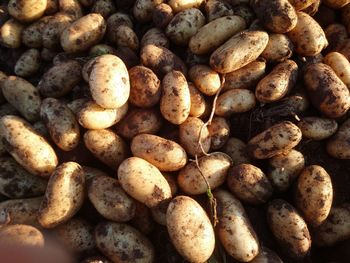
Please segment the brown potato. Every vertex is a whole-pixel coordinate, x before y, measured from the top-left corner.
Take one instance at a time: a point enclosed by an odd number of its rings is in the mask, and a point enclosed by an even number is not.
[[[348,37],[347,28],[342,24],[334,23],[327,26],[324,30],[325,34],[329,43],[325,51],[328,53],[330,51],[339,51],[346,41]]]
[[[224,118],[215,116],[212,120],[210,125],[208,125],[209,136],[211,137],[211,149],[213,150],[217,150],[221,148],[225,145],[229,138],[230,132],[230,123]]]
[[[190,79],[198,89],[199,90],[204,94],[210,96],[215,95],[221,86],[221,82],[219,74],[212,70],[209,66],[203,65],[198,64],[190,68],[188,73]]]
[[[137,36],[133,29],[131,27],[124,25],[119,25],[116,31],[114,32],[116,32],[115,36],[114,36],[116,40],[116,44],[119,46],[123,46],[128,47],[133,50],[136,51],[138,50],[139,46],[139,41]]]
[[[338,129],[338,125],[336,121],[331,119],[316,117],[305,117],[298,123],[298,127],[299,127],[304,137],[315,140],[323,140],[328,138],[334,134],[337,130]]]
[[[168,3],[168,4],[172,9],[175,13],[185,10],[189,8],[198,8],[203,2],[203,0],[169,0]]]
[[[284,34],[270,34],[268,43],[265,49],[262,53],[261,56],[269,62],[281,62],[291,57],[293,53],[294,47],[290,39]]]
[[[47,0],[47,4],[46,6],[45,13],[43,14],[48,15],[50,15],[56,13],[58,11],[59,7],[58,4],[59,6],[58,0]]]
[[[196,117],[200,117],[204,115],[208,110],[209,106],[205,99],[203,94],[198,90],[194,84],[190,83],[188,83],[188,87],[189,87],[191,104],[189,116]]]
[[[152,218],[151,210],[145,205],[135,200],[134,201],[135,205],[136,203],[136,208],[134,217],[131,219],[130,224],[142,233],[147,235],[151,233],[153,231],[155,224],[154,220]]]
[[[8,225],[0,228],[0,246],[8,246],[27,247],[43,247],[45,242],[43,234],[36,228],[32,226],[26,225],[17,224],[15,225]]]
[[[17,76],[24,77],[28,77],[35,74],[39,69],[40,67],[40,52],[36,49],[28,49],[27,51],[23,53],[19,59],[17,61],[14,68],[14,71]]]
[[[62,12],[67,14],[72,17],[73,20],[76,20],[82,17],[83,15],[83,11],[80,4],[79,0],[59,0],[59,10]]]
[[[229,116],[235,113],[241,113],[249,111],[255,107],[256,103],[255,96],[253,92],[247,89],[240,89],[231,89],[225,92],[219,96],[217,101],[215,110],[215,114],[219,116]]]
[[[47,4],[48,0],[10,0],[8,4],[8,11],[11,16],[17,20],[21,22],[27,22],[25,23],[31,22],[40,18],[44,13],[46,9]]]
[[[162,3],[158,5],[154,8],[152,19],[155,26],[162,29],[166,27],[172,19],[174,15],[173,12],[173,10],[171,6],[165,3]]]
[[[350,91],[350,63],[345,56],[340,53],[336,52],[329,52],[324,58],[324,63],[331,67],[336,74],[343,82],[348,88]]]
[[[316,1],[314,0],[289,0],[289,2],[294,6],[295,10],[298,10],[296,11],[302,10],[308,7],[314,2]]]
[[[335,158],[342,159],[350,159],[350,131],[349,133],[350,127],[350,119],[348,119],[341,125],[337,132],[327,143],[327,150],[328,154]]]
[[[164,1],[162,0],[136,0],[133,7],[133,14],[136,20],[139,22],[143,23],[151,21],[152,19],[153,12],[156,6]]]
[[[13,19],[9,19],[1,26],[0,31],[0,44],[8,48],[19,48],[21,45],[21,37],[24,26],[15,20]]]
[[[93,5],[91,8],[91,13],[96,13],[101,15],[105,18],[109,17],[112,14],[116,12],[116,7],[113,0],[97,0]]]
[[[205,9],[207,16],[208,23],[214,20],[222,17],[229,16],[233,15],[234,13],[230,5],[229,4],[219,0],[207,0],[209,1],[205,1]]]
[[[232,162],[233,167],[234,166],[245,163],[251,163],[251,161],[246,151],[246,144],[238,138],[233,138],[233,137],[228,139],[225,145],[223,146],[222,151],[227,154],[231,158]]]
[[[167,48],[169,48],[170,43],[169,42],[168,38],[166,36],[163,32],[163,31],[157,28],[151,28],[144,34],[141,40],[141,48],[147,45],[152,45],[159,46]]]

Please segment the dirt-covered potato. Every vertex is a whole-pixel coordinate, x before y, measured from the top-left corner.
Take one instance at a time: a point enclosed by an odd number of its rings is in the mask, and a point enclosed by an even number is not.
[[[256,103],[255,96],[253,92],[247,89],[242,89],[234,88],[236,89],[231,89],[225,92],[219,96],[217,101],[215,110],[215,114],[219,116],[228,116],[235,113],[241,113],[249,111],[255,107]]]
[[[225,145],[229,138],[230,132],[230,123],[224,118],[215,116],[208,127],[209,135],[211,138],[211,149],[213,150],[217,150],[221,148]]]
[[[181,11],[183,11],[190,8],[197,8],[205,1],[201,0],[169,0],[168,3],[168,5],[172,8],[173,12],[177,13]]]
[[[84,199],[85,177],[83,169],[78,163],[72,162],[66,162],[57,167],[50,177],[44,198],[40,206],[38,213],[38,220],[41,226],[45,228],[52,228],[58,225],[66,222],[74,216],[82,206]]]
[[[179,186],[183,192],[190,195],[194,195],[206,193],[207,189],[207,185],[203,178],[203,175],[210,185],[211,189],[217,188],[225,182],[227,174],[232,162],[229,156],[221,152],[217,152],[210,155],[202,157],[198,159],[200,170],[198,168],[195,162],[191,162],[187,164],[184,168],[180,170],[177,180]]]
[[[73,20],[76,20],[82,17],[83,15],[83,11],[81,6],[79,0],[59,0],[59,10],[62,12],[67,14],[72,17]]]
[[[58,162],[55,152],[48,142],[34,130],[32,126],[24,120],[18,117],[10,115],[0,118],[0,132],[5,148],[16,161],[28,171],[33,174],[42,176],[43,177],[49,177],[56,167]]]
[[[161,3],[155,7],[154,12],[153,10],[152,20],[155,26],[162,29],[166,27],[172,19],[174,15],[173,13],[173,9],[169,5],[165,3]]]
[[[284,34],[270,34],[268,43],[265,49],[262,53],[261,56],[269,62],[281,62],[291,57],[293,53],[294,47],[290,39]]]
[[[196,87],[193,83],[188,83],[188,87],[189,87],[191,104],[189,116],[194,117],[200,117],[207,113],[209,106],[204,96]]]
[[[129,27],[131,30],[133,27],[133,23],[130,16],[124,13],[118,12],[110,16],[107,20],[107,26],[106,35],[109,41],[113,43],[113,44],[117,44],[118,38],[117,38],[119,27],[119,26],[123,25]]]
[[[139,40],[136,34],[132,28],[126,25],[119,25],[116,31],[115,30],[115,35],[114,37],[116,41],[115,41],[118,46],[123,46],[128,47],[135,51],[137,51],[139,47]]]
[[[40,18],[44,13],[46,9],[47,4],[48,0],[10,0],[8,4],[8,11],[11,16],[17,20],[21,22],[27,22],[25,23],[31,22]]]
[[[345,56],[340,53],[336,52],[329,52],[324,58],[324,63],[331,67],[336,74],[343,82],[350,90],[350,63]]]
[[[302,56],[314,56],[319,54],[323,49],[327,47],[328,43],[327,39],[323,30],[319,24],[309,15],[303,12],[297,12],[298,17],[296,26],[289,33],[288,31],[288,36],[292,42],[295,48],[296,53]]]
[[[272,71],[260,81],[256,87],[255,94],[256,98],[262,103],[269,103],[277,101],[284,97],[295,85],[297,81],[298,73],[298,65],[292,60],[287,60],[274,67]]]
[[[304,220],[298,213],[294,207],[287,202],[281,199],[275,199],[269,203],[267,210],[267,219],[269,227],[282,249],[291,257],[296,259],[300,259],[306,256],[310,249],[311,245],[311,239],[309,231],[307,226]]]
[[[129,225],[111,222],[100,222],[95,228],[95,232],[94,234],[97,246],[100,251],[113,262],[124,263],[135,262],[139,262],[150,263],[154,262],[154,249],[152,243],[144,236],[137,230]]]
[[[289,0],[289,1],[297,11],[302,10],[308,7],[316,1],[314,0]]]
[[[310,64],[306,69],[304,75],[304,82],[307,89],[310,95],[310,99],[313,105],[318,109],[325,115],[330,118],[335,118],[343,116],[347,112],[350,107],[350,95],[349,90],[343,82],[338,77],[331,67],[327,65],[320,63]]]
[[[300,141],[302,137],[302,134],[300,130],[296,125],[289,121],[284,121],[274,125],[252,138],[248,143],[247,150],[249,154],[253,157],[257,159],[267,159],[282,153],[290,150],[296,146]]]
[[[184,75],[179,71],[171,71],[165,75],[161,83],[162,87],[162,94],[160,102],[160,110],[164,118],[170,122],[177,125],[182,123],[188,118],[190,111],[191,104],[190,97],[190,92],[188,86],[187,81]]]
[[[256,60],[266,47],[269,38],[267,33],[262,31],[244,31],[240,33],[235,35],[222,45],[213,52],[210,58],[210,65],[212,69],[218,72],[223,74],[228,73],[241,68]]]
[[[348,36],[347,29],[343,24],[334,23],[327,26],[324,30],[325,34],[329,43],[329,44],[325,50],[327,54],[330,51],[339,51],[347,40]]]
[[[105,129],[110,127],[114,125],[120,121],[126,114],[128,110],[128,103],[126,103],[120,107],[113,109],[109,109],[103,108],[94,102],[92,101],[85,101],[78,110],[76,114],[77,120],[79,121],[80,125],[87,129]]]
[[[193,199],[187,196],[177,196],[169,204],[166,215],[166,219],[167,227],[171,242],[172,242],[176,249],[184,258],[190,262],[206,262],[213,252],[215,245],[215,240],[214,231],[210,221],[204,209]]]
[[[248,155],[246,151],[246,143],[237,138],[232,137],[227,140],[226,144],[222,147],[222,151],[227,154],[231,158],[232,162],[233,167],[234,166],[245,163],[251,163],[250,157]]]
[[[234,14],[233,7],[231,7],[229,1],[211,0],[206,0],[204,5],[207,17],[208,22],[210,22],[216,19],[221,17],[230,16]]]
[[[327,142],[327,150],[328,154],[335,158],[342,159],[350,159],[350,119],[349,119],[343,123],[339,128],[339,129],[335,135]]]
[[[84,51],[88,49],[92,46],[98,43],[103,37],[105,33],[106,29],[106,24],[102,16],[98,14],[91,13],[79,19],[73,23],[65,29],[63,31],[60,37],[60,41],[61,45],[65,52],[70,53],[80,52]]]
[[[306,118],[302,118],[298,125],[302,133],[303,137],[308,138],[314,140],[323,140],[328,138],[334,134],[337,130],[338,129],[338,125],[336,121],[332,119],[323,118],[317,117],[304,117]]]
[[[101,15],[105,18],[109,17],[112,14],[116,12],[116,7],[113,0],[97,0],[93,5],[91,8],[91,13],[97,13]]]
[[[85,176],[87,184],[89,183],[88,180],[89,180],[96,176],[108,176],[108,174],[96,168],[87,166],[82,166],[82,167],[84,171]]]
[[[105,218],[112,221],[120,222],[124,222],[128,221],[134,217],[136,207],[133,199],[129,197],[119,185],[118,181],[116,179],[106,176],[95,176],[88,181],[88,186],[87,190],[89,199],[99,213]]]
[[[11,225],[3,226],[0,230],[0,245],[4,246],[8,246],[27,247],[43,247],[45,242],[43,234],[36,228],[32,226],[28,225],[17,224],[15,225]]]
[[[14,71],[17,76],[24,77],[28,77],[34,74],[39,70],[40,66],[40,52],[36,49],[29,49],[21,55],[21,56],[17,61],[15,65]]]
[[[212,70],[209,66],[198,64],[190,68],[188,74],[189,75],[189,79],[193,82],[197,89],[203,93],[204,94],[210,96],[215,95],[216,93],[219,89],[221,85],[221,82],[219,74]]]
[[[144,34],[141,40],[141,47],[143,47],[147,45],[152,45],[159,46],[167,48],[169,48],[170,43],[164,32],[158,28],[151,28]]]
[[[261,247],[260,249],[260,253],[249,263],[283,263],[283,262],[279,256],[273,251],[265,247]]]
[[[127,147],[123,139],[111,130],[107,129],[100,129],[98,130],[89,130],[85,132],[84,137],[84,142],[86,147],[91,151],[94,156],[113,169],[116,170],[121,162],[126,158],[127,154]]]
[[[259,243],[258,238],[240,201],[227,191],[223,190],[218,190],[213,193],[217,201],[218,217],[219,222],[217,228],[218,237],[225,249],[227,253],[235,259],[241,262],[250,262],[259,252]]]
[[[251,204],[261,204],[267,202],[270,198],[272,194],[273,190],[272,186],[267,177],[261,169],[253,165],[249,164],[240,164],[233,167],[228,171],[227,177],[227,181],[228,187],[232,193],[244,202]]]
[[[151,21],[153,16],[153,12],[155,8],[157,5],[162,3],[164,1],[162,0],[136,0],[134,4],[132,12],[134,16],[137,21],[143,23]]]
[[[68,14],[63,13],[59,12],[60,13],[57,13],[46,22],[43,22],[43,29],[41,29],[41,24],[40,26],[38,25],[39,29],[34,29],[39,31],[35,31],[37,35],[37,37],[36,41],[37,41],[39,46],[39,44],[41,40],[42,44],[45,48],[52,49],[58,49],[60,46],[60,38],[61,34],[65,28],[69,26],[73,21],[73,18]],[[39,33],[42,32],[42,36],[40,40]]]
[[[109,45],[103,44],[97,44],[90,48],[89,53],[90,56],[93,57],[100,56],[106,54],[114,54],[115,56],[116,52],[117,54],[116,49]],[[64,54],[66,54],[65,52]]]
[[[323,0],[322,3],[334,9],[339,9],[349,4],[350,2],[349,0]]]
[[[42,101],[40,112],[40,115],[48,130],[52,139],[56,145],[60,148],[65,151],[70,151],[77,147],[80,139],[80,133],[79,126],[72,111],[62,102],[56,99],[52,98],[47,98]]]
[[[13,19],[9,19],[1,26],[0,31],[0,44],[8,48],[19,48],[21,45],[21,38],[22,32],[24,28],[24,25],[20,24],[20,23]]]

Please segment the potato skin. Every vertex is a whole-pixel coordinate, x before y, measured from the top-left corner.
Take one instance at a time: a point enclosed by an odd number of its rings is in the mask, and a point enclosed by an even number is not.
[[[261,56],[269,62],[281,62],[291,57],[293,53],[294,47],[294,46],[289,38],[284,34],[270,34],[269,37],[269,41],[266,47],[262,53]]]
[[[152,19],[153,12],[155,8],[155,6],[163,2],[163,0],[137,0],[134,2],[133,11],[133,15],[137,21],[143,23],[151,21]]]
[[[40,52],[36,49],[29,49],[21,55],[21,56],[17,61],[15,65],[14,71],[17,76],[24,77],[28,77],[35,74],[39,69],[40,67]]]
[[[253,92],[247,89],[230,89],[222,94],[218,97],[216,105],[215,114],[219,116],[227,117],[234,113],[241,113],[246,112],[254,108],[256,104],[255,96]]]
[[[209,1],[205,1],[204,5],[207,17],[208,22],[210,22],[218,18],[226,16],[230,16],[234,14],[234,6],[232,6],[239,3],[232,3],[232,5],[231,7],[229,1],[221,2],[223,1],[215,0],[211,0]]]
[[[221,82],[219,74],[212,70],[209,66],[198,64],[190,68],[188,73],[190,78],[198,89],[204,94],[210,96],[215,95],[221,86]]]
[[[311,245],[311,239],[309,231],[305,222],[301,216],[298,213],[295,208],[285,201],[281,199],[275,199],[269,203],[267,210],[267,218],[268,224],[273,234],[280,245],[285,252],[291,257],[295,259],[300,259],[306,256],[310,249]]]
[[[24,26],[15,20],[13,19],[9,19],[1,26],[0,31],[0,42],[2,46],[4,46],[8,48],[19,48],[21,45],[21,35],[24,28]]]
[[[211,149],[213,150],[217,150],[223,147],[226,143],[229,138],[230,132],[230,125],[229,121],[224,118],[215,116],[212,120],[210,125],[208,125],[208,128],[209,134],[211,138]]]
[[[169,204],[166,215],[166,220],[168,232],[171,240],[177,251],[187,260],[191,262],[204,262],[212,255],[215,245],[215,240],[214,231],[207,215],[201,206],[196,201],[189,197],[185,196],[177,196]]]
[[[317,117],[304,117],[306,118],[302,118],[298,125],[304,137],[315,140],[323,140],[328,138],[334,134],[337,130],[338,129],[338,125],[336,121],[332,119],[323,118]]]
[[[350,131],[349,133],[350,127],[350,119],[348,119],[341,125],[337,132],[327,143],[327,150],[328,154],[335,158],[342,159],[350,159]]]
[[[216,190],[213,194],[217,201],[219,223],[216,229],[219,239],[223,245],[227,253],[235,259],[241,262],[250,262],[259,252],[259,243],[258,238],[240,201],[227,191],[223,190]]]
[[[245,143],[241,140],[237,138],[231,137],[231,139],[230,137],[224,146],[223,145],[222,151],[230,157],[232,161],[232,165],[235,166],[244,163],[251,163],[250,157],[248,155],[246,151],[246,143]]]
[[[208,104],[204,97],[204,95],[196,88],[194,84],[189,82],[188,84],[190,95],[191,104],[189,116],[194,117],[200,117],[207,113],[209,105]]]
[[[189,8],[198,8],[203,2],[203,0],[169,0],[168,3],[168,5],[172,8],[173,12],[177,13],[181,11],[183,11]]]
[[[325,56],[323,62],[327,65],[331,67],[336,74],[350,90],[350,63],[345,56],[340,53],[336,52],[330,52]]]
[[[171,6],[165,3],[160,3],[162,4],[157,5],[154,10],[153,13],[153,18],[152,16],[153,23],[157,28],[161,28],[161,29],[166,27],[172,19],[174,15]]]
[[[169,40],[163,31],[158,28],[151,28],[144,34],[141,40],[141,47],[143,47],[147,45],[152,45],[159,46],[167,48],[169,48],[170,42],[169,44]]]
[[[252,263],[283,263],[283,262],[277,254],[273,251],[265,247],[261,247],[259,254],[251,261],[249,262]]]
[[[17,224],[15,225],[11,225],[3,226],[0,230],[0,245],[4,246],[33,247],[44,247],[44,237],[42,233],[36,228],[28,225]]]
[[[93,5],[91,8],[91,13],[96,13],[100,14],[105,18],[109,17],[112,14],[116,12],[116,8],[113,0],[97,0]]]
[[[10,0],[8,4],[8,11],[11,16],[17,20],[21,22],[31,22],[41,17],[44,13],[46,9],[47,4],[47,0]]]

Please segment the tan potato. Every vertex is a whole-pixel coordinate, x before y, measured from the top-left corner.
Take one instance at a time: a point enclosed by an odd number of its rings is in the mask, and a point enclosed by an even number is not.
[[[194,84],[190,83],[188,83],[188,87],[189,87],[191,104],[189,116],[196,117],[200,117],[204,115],[208,110],[208,104],[205,99],[202,93],[198,90]]]
[[[73,23],[65,29],[63,31],[60,37],[60,41],[61,45],[65,52],[72,53],[84,51],[88,49],[92,46],[98,43],[103,37],[105,33],[106,29],[106,24],[102,16],[98,14],[91,13],[79,19]]]
[[[235,259],[241,262],[249,262],[259,254],[259,243],[258,238],[240,201],[227,191],[223,190],[218,190],[213,193],[217,201],[219,223],[217,227],[218,238],[224,247],[227,253]]]
[[[170,44],[168,39],[164,33],[163,32],[163,31],[158,28],[151,28],[144,34],[141,40],[141,48],[147,45],[153,45],[168,48]]]
[[[295,10],[299,11],[304,9],[308,7],[316,1],[314,0],[289,0],[289,1],[293,6],[295,9]]]
[[[200,91],[204,94],[210,96],[215,95],[216,93],[219,89],[221,85],[221,82],[219,74],[212,70],[209,66],[197,64],[190,68],[188,73],[191,80]]]
[[[302,56],[314,56],[319,54],[323,49],[327,47],[328,43],[327,39],[323,30],[319,24],[309,15],[303,12],[297,12],[298,21],[295,27],[287,34],[293,44],[295,48],[296,53]]]
[[[349,0],[324,0],[323,3],[328,6],[334,9],[339,9],[349,4],[350,2]]]
[[[95,176],[89,180],[87,190],[89,199],[99,213],[106,219],[118,222],[124,222],[128,221],[134,217],[135,213],[135,204],[132,198],[129,197],[119,185],[118,181],[116,179],[106,176]]]
[[[211,138],[208,129],[205,125],[203,128],[204,123],[201,119],[193,117],[189,117],[189,118],[179,126],[179,135],[180,143],[184,148],[188,154],[192,156],[196,156],[196,155],[200,156],[204,155],[202,149],[206,152],[207,154],[209,150],[211,145]],[[202,150],[200,146],[199,141],[201,142]]]
[[[55,171],[52,174],[49,180],[45,195],[38,212],[38,220],[42,227],[47,228],[52,228],[58,225],[66,222],[74,216],[82,206],[84,199],[85,176],[83,170],[80,165],[74,162],[66,162],[57,167]]]
[[[91,13],[96,13],[100,14],[105,18],[109,17],[112,14],[116,12],[116,7],[113,1],[111,0],[97,0],[93,5],[91,8]]]
[[[233,137],[228,139],[226,143],[222,148],[222,152],[226,153],[230,157],[232,161],[232,165],[234,166],[245,163],[251,163],[251,161],[246,151],[246,144],[238,138],[233,138]]]
[[[164,118],[170,122],[177,125],[182,123],[188,118],[190,111],[191,104],[190,98],[190,94],[187,82],[185,76],[179,71],[171,71],[165,75],[162,81],[162,94],[160,102],[160,110]]]
[[[260,253],[249,263],[283,263],[283,262],[277,254],[273,251],[265,247],[263,247],[260,249]]]
[[[72,111],[62,102],[56,99],[52,98],[47,98],[43,100],[41,106],[40,115],[48,130],[52,139],[57,146],[61,149],[65,151],[70,151],[77,147],[80,139],[80,133],[79,126]]]
[[[306,256],[310,249],[311,245],[311,239],[309,231],[307,226],[304,220],[298,213],[295,208],[285,201],[280,199],[275,199],[269,203],[267,210],[267,219],[270,229],[278,242],[284,251],[291,257],[295,259],[300,259]]]
[[[316,245],[321,247],[325,247],[332,246],[344,240],[349,239],[350,235],[350,203],[344,203],[343,205],[337,206],[332,208],[329,214],[327,219],[325,220],[323,224],[316,228],[314,232],[313,239]]]
[[[27,46],[33,48],[38,48],[42,47],[43,43],[43,31],[47,23],[49,23],[49,22],[52,17],[53,16],[45,16],[43,17],[37,21],[29,25],[23,29],[21,39],[22,39],[22,43]]]
[[[348,37],[347,28],[342,24],[334,23],[327,26],[324,30],[325,34],[329,43],[329,44],[325,50],[327,54],[330,51],[339,51],[342,47],[346,41]]]
[[[281,62],[291,57],[293,53],[294,47],[290,39],[284,34],[270,34],[268,43],[265,49],[262,53],[261,56],[269,62]]]
[[[143,23],[151,21],[152,19],[153,12],[156,6],[164,1],[162,0],[136,0],[133,7],[133,14],[136,20],[139,22]]]
[[[336,74],[343,82],[348,88],[350,91],[350,63],[345,56],[340,53],[336,52],[329,52],[324,58],[324,63],[331,67]]]
[[[307,89],[309,93],[312,104],[318,109],[325,115],[330,118],[335,118],[343,116],[347,112],[350,107],[350,95],[349,90],[341,80],[340,80],[332,69],[332,68],[327,65],[320,63],[310,64],[306,69],[304,76],[304,82]]]
[[[279,123],[272,126],[254,137],[248,142],[247,151],[251,156],[257,159],[267,159],[288,151],[295,147],[300,141],[302,137],[302,134],[299,128],[294,124],[289,121],[284,121]]]
[[[14,71],[17,76],[24,77],[28,77],[35,74],[39,69],[40,67],[40,52],[36,49],[29,49],[21,55],[21,56],[17,61],[14,68]]]
[[[267,202],[270,198],[272,194],[273,190],[272,186],[269,180],[265,174],[257,167],[250,164],[240,164],[233,167],[228,171],[227,177],[227,181],[228,187],[232,193],[244,202],[255,205],[260,204]]]
[[[21,37],[24,26],[15,20],[13,19],[9,19],[1,26],[0,33],[0,44],[5,47],[10,48],[19,48],[21,45]]]
[[[177,13],[181,11],[183,11],[190,8],[198,8],[203,2],[203,0],[169,0],[168,3],[168,5],[172,8],[173,12]]]
[[[300,172],[304,169],[305,161],[304,157],[302,153],[293,149],[286,153],[279,154],[269,159],[269,167],[267,175],[274,189],[279,192],[283,192],[287,191],[295,179],[299,176]]]
[[[244,31],[240,33],[235,35],[222,45],[213,52],[210,58],[210,65],[212,69],[218,72],[223,74],[228,73],[241,68],[247,65],[257,59],[260,54],[264,51],[268,42],[268,33],[261,31]]]
[[[350,159],[350,128],[350,119],[348,119],[341,125],[337,132],[327,143],[327,150],[328,154],[335,158],[342,159]]]
[[[302,118],[298,125],[304,137],[314,140],[323,140],[328,138],[334,134],[337,130],[338,129],[338,125],[336,121],[332,119],[323,118],[317,117],[304,117],[306,118]]]
[[[43,247],[45,242],[43,234],[36,228],[32,226],[26,225],[17,224],[15,225],[8,225],[0,228],[0,246],[6,246],[27,247]]]
[[[139,46],[139,42],[138,38],[136,34],[132,28],[125,25],[120,25],[115,32],[116,32],[115,36],[114,36],[116,40],[116,44],[119,46],[123,46],[128,47],[133,50],[136,51],[138,50]]]
[[[224,183],[229,169],[232,164],[232,162],[229,156],[221,152],[217,152],[210,155],[199,158],[199,165],[201,173],[194,162],[191,162],[181,169],[178,175],[177,181],[179,186],[183,192],[190,195],[194,195],[206,193],[207,189],[207,185],[203,178],[203,175],[210,185],[211,189],[215,189]]]
[[[216,103],[215,114],[219,116],[228,116],[235,113],[241,113],[249,111],[255,107],[256,103],[255,96],[253,92],[247,89],[240,89],[231,89],[225,92],[219,96]]]
[[[225,145],[229,138],[230,132],[230,123],[224,118],[215,116],[212,120],[210,125],[208,125],[209,136],[211,137],[211,149],[213,150],[217,150],[221,148]]]
[[[144,108],[145,107],[152,107],[156,105],[159,101],[161,96],[161,85],[160,81],[156,75],[154,74],[152,70],[146,67],[142,66],[135,66],[129,70],[130,86],[130,94],[129,101],[136,106]]]
[[[62,12],[67,14],[72,17],[73,20],[76,20],[82,17],[83,15],[83,11],[80,4],[79,0],[59,0],[59,10]]]
[[[17,20],[21,22],[27,22],[25,23],[31,22],[40,18],[44,13],[46,9],[47,4],[47,0],[10,0],[8,4],[8,11],[11,16]]]
[[[107,129],[101,129],[99,130],[89,130],[85,132],[84,137],[84,141],[85,145],[90,152],[98,159],[113,169],[116,170],[121,162],[126,158],[127,154],[127,147],[123,139],[111,130]]]
[[[154,221],[152,218],[151,212],[149,208],[145,205],[135,200],[134,200],[136,207],[135,215],[131,221],[130,220],[130,224],[142,233],[147,235],[151,233],[153,231],[154,227]]]
[[[79,109],[77,112],[77,120],[79,121],[80,125],[87,129],[105,129],[110,127],[114,125],[120,121],[127,114],[128,108],[128,103],[126,103],[122,106],[118,108],[112,109],[107,109],[103,108],[94,102],[92,101],[86,101]]]
[[[65,13],[61,12],[57,13],[51,18],[43,25],[42,34],[42,44],[45,48],[52,49],[58,49],[60,46],[60,38],[61,34],[65,28],[69,26],[74,20],[73,19],[70,15]]]
[[[104,172],[100,170],[93,167],[86,166],[82,166],[82,167],[84,171],[85,176],[87,184],[89,184],[89,179],[90,181],[93,177],[98,176],[105,176],[109,177],[107,176],[109,175]]]
[[[269,103],[277,101],[284,97],[295,85],[297,81],[298,73],[298,65],[292,60],[287,60],[274,67],[272,71],[260,81],[256,87],[255,94],[256,98],[262,103]]]
[[[171,198],[171,190],[169,184],[160,172],[155,166],[144,160],[140,158],[136,157],[130,157],[121,164],[118,169],[118,179],[121,185],[126,192],[135,199],[146,205],[147,207],[152,208],[158,206],[162,202],[167,199]]]
[[[152,19],[153,23],[157,28],[161,28],[162,29],[166,27],[172,19],[174,15],[171,6],[165,3],[162,3],[158,5],[154,8]]]
[[[205,1],[205,9],[207,17],[208,22],[210,22],[221,17],[230,16],[234,14],[233,7],[232,8],[229,4],[219,0],[207,0],[209,1]]]
[[[98,249],[113,262],[123,263],[134,262],[139,262],[150,263],[154,262],[155,252],[152,243],[144,236],[140,232],[134,228],[125,224],[116,223],[112,222],[102,222],[97,225],[95,229],[95,238]]]

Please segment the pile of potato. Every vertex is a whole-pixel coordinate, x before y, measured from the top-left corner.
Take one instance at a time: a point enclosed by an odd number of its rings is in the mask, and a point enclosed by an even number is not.
[[[19,56],[10,70],[0,67],[0,102],[0,246],[11,245],[45,248],[47,239],[56,239],[82,263],[119,262],[282,262],[309,261],[318,247],[330,247],[350,239],[350,199],[342,203],[332,201],[338,194],[334,187],[332,171],[308,161],[310,157],[303,154],[301,145],[311,141],[321,141],[330,158],[338,159],[345,169],[350,159],[350,0],[263,0],[12,0],[0,2],[0,38],[1,52],[19,52]],[[264,231],[272,234],[278,246],[268,247],[245,209],[260,207],[264,214],[257,220],[265,222]],[[242,116],[250,131],[239,138],[232,135],[244,128],[234,121]],[[176,252],[173,260],[161,258],[162,248],[171,246]],[[254,126],[257,117],[263,122],[269,118],[269,125]],[[166,228],[164,239],[156,241],[155,236]]]

